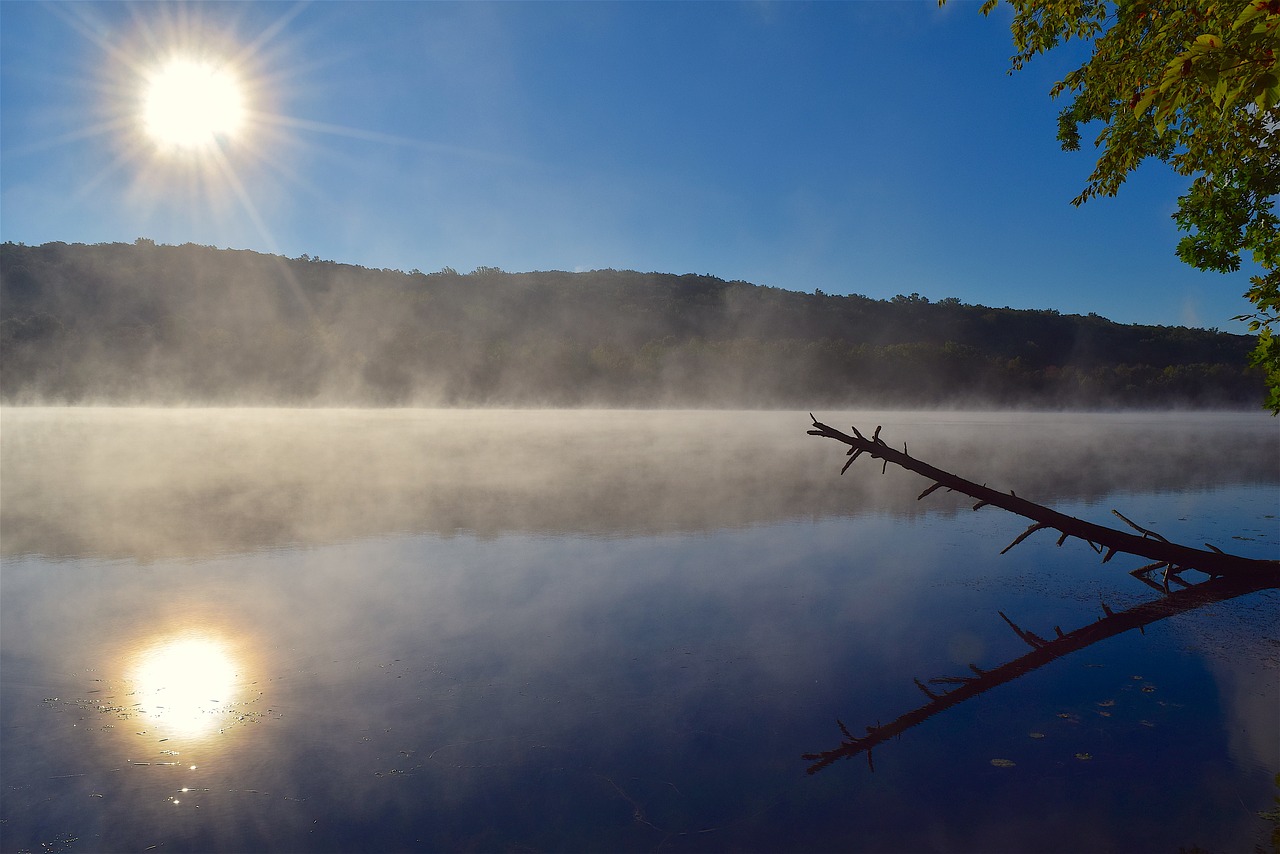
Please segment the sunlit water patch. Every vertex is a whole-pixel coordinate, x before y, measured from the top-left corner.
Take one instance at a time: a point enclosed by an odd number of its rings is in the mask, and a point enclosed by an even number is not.
[[[126,677],[135,687],[133,694],[141,705],[141,714],[157,729],[188,741],[206,735],[218,726],[219,717],[238,702],[238,666],[226,641],[214,636],[197,633],[185,633],[172,636],[151,639],[132,657]]]

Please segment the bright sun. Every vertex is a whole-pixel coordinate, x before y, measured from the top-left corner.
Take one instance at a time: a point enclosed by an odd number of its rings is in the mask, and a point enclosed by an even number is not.
[[[148,80],[144,97],[143,122],[148,135],[161,146],[192,150],[208,147],[220,138],[233,136],[243,123],[245,110],[239,83],[231,72],[202,62],[176,58],[157,70]]]

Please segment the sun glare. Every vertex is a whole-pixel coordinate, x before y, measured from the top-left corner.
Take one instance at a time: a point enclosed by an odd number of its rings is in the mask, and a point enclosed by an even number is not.
[[[233,137],[243,124],[245,109],[240,85],[232,71],[202,62],[176,58],[158,69],[147,81],[143,109],[143,123],[149,137],[163,147],[192,150],[208,147],[220,139]]]
[[[202,735],[212,729],[221,713],[233,702],[237,679],[236,664],[226,644],[215,638],[198,635],[183,635],[164,639],[143,650],[136,659],[132,677],[137,693],[141,696],[143,713],[156,724],[175,734],[190,737]]]
[[[81,95],[62,121],[66,128],[40,141],[37,147],[104,142],[104,151],[85,161],[96,166],[62,202],[67,211],[79,210],[86,199],[108,199],[143,217],[152,238],[181,243],[194,234],[210,234],[204,242],[225,245],[253,245],[280,254],[270,217],[301,194],[323,198],[328,188],[307,175],[305,156],[321,150],[310,137],[324,135],[403,146],[418,142],[287,115],[291,98],[323,84],[310,80],[311,73],[339,59],[315,59],[291,33],[291,22],[312,7],[307,4],[70,3],[49,5],[49,10],[101,51],[83,65],[85,78],[74,81]]]

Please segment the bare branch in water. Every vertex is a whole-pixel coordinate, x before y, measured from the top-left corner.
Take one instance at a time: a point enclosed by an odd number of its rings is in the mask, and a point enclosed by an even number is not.
[[[852,437],[818,421],[814,416],[810,434],[834,439],[848,445],[850,458],[841,473],[862,453],[883,461],[882,472],[890,463],[928,478],[933,483],[919,495],[920,500],[942,487],[975,498],[974,511],[990,504],[1030,520],[1032,524],[1000,553],[1004,554],[1041,529],[1059,531],[1059,547],[1069,538],[1081,539],[1108,562],[1118,553],[1137,555],[1151,561],[1130,573],[1162,594],[1159,599],[1116,613],[1102,601],[1103,618],[1067,634],[1055,625],[1055,638],[1049,641],[1017,625],[1001,611],[999,615],[1032,651],[990,671],[969,664],[974,677],[943,676],[928,680],[930,684],[957,686],[938,694],[917,678],[914,683],[929,698],[927,703],[886,725],[867,726],[867,735],[855,738],[841,722],[842,743],[835,749],[802,756],[813,763],[808,770],[811,774],[839,760],[866,752],[871,769],[871,749],[948,708],[1031,671],[1051,661],[1115,635],[1199,607],[1265,589],[1280,589],[1280,561],[1251,559],[1225,553],[1210,544],[1203,550],[1176,544],[1114,511],[1136,534],[1080,520],[1019,497],[1011,491],[1005,494],[940,469],[890,448],[879,436],[879,426],[869,441],[854,427]],[[1194,585],[1178,577],[1185,569],[1195,569],[1211,577]],[[1149,578],[1152,572],[1164,570],[1162,585]],[[1184,589],[1170,593],[1171,579]]]
[[[811,415],[813,422],[809,434],[836,440],[849,446],[850,459],[846,463],[842,473],[863,453],[882,461],[882,472],[890,463],[930,479],[933,484],[918,497],[924,497],[938,488],[944,487],[976,499],[975,510],[990,504],[1028,519],[1034,523],[1004,551],[1017,545],[1036,531],[1048,528],[1060,532],[1059,546],[1070,536],[1087,542],[1108,561],[1118,553],[1135,555],[1160,564],[1198,570],[1212,576],[1280,578],[1280,561],[1254,559],[1228,554],[1216,548],[1198,549],[1171,542],[1154,532],[1139,526],[1120,514],[1115,514],[1140,534],[1135,534],[1074,518],[1017,496],[1013,492],[1003,493],[937,468],[915,458],[891,448],[879,436],[880,426],[869,440],[854,427],[851,436],[818,421]]]

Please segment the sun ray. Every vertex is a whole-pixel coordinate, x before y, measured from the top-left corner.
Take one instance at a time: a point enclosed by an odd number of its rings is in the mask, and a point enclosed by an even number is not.
[[[528,166],[537,165],[527,158],[497,153],[481,149],[450,145],[312,120],[273,114],[258,117],[264,124],[357,140],[375,142],[411,148],[451,156],[507,165]]]
[[[317,182],[306,177],[299,168],[296,157],[289,157],[273,149],[279,147],[265,147],[255,154],[258,165],[267,169],[274,176],[291,186],[305,192],[309,197],[319,200],[326,199],[326,189]],[[295,140],[295,150],[297,145]]]
[[[67,200],[67,206],[72,206],[89,198],[94,190],[114,175],[127,173],[130,167],[137,159],[138,155],[136,151],[124,151],[116,154],[108,163],[86,179]]]
[[[108,119],[22,146],[6,150],[7,157],[18,157],[45,152],[64,145],[68,145],[88,139],[108,137],[122,132],[132,126],[132,118],[116,118]]]
[[[128,50],[102,35],[101,31],[107,28],[90,26],[85,19],[90,13],[93,7],[89,4],[48,4],[45,8],[58,17],[66,24],[93,43],[113,60],[136,70],[143,65]]]
[[[268,246],[271,254],[280,254],[276,240],[238,176],[222,152],[215,150],[212,154],[212,160],[237,199],[256,230]]]
[[[282,30],[311,4],[307,2],[298,2],[271,24],[260,32],[256,38],[246,44],[231,60],[234,65],[245,64],[262,52],[263,48],[278,36]]]
[[[270,254],[280,259],[281,254],[277,242],[269,227],[258,210],[256,205],[231,164],[220,151],[215,151],[213,157],[214,161],[222,172],[224,179],[232,189],[244,211],[257,231],[270,249]],[[310,321],[315,319],[314,308],[289,265],[280,260],[278,265],[296,300]]]

